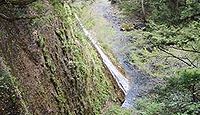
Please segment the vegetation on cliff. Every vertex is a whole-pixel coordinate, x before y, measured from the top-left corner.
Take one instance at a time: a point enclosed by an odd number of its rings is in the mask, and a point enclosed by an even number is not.
[[[107,108],[108,103],[120,103],[123,99],[123,95],[116,85],[110,74],[104,66],[98,55],[82,33],[79,27],[78,28],[74,19],[74,14],[75,10],[70,6],[71,1],[47,0],[38,1],[32,0],[14,1],[4,0],[0,2],[0,53],[1,59],[0,72],[0,114],[53,114],[51,115],[60,114],[66,115],[67,114],[100,114],[104,108]]]

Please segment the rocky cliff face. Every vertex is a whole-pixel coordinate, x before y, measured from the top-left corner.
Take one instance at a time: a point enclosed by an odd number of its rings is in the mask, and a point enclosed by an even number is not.
[[[100,114],[101,110],[107,103],[118,102],[122,101],[122,95],[102,63],[97,54],[90,44],[81,33],[79,29],[74,26],[73,13],[68,3],[61,2],[58,0],[41,0],[43,1],[38,1],[24,5],[18,5],[10,3],[0,3],[0,81],[0,115],[15,114],[53,114],[51,115],[60,114]]]

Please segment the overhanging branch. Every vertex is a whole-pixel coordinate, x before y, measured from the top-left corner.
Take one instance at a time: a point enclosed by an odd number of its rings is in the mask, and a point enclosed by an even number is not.
[[[189,66],[192,66],[196,68],[197,67],[193,64],[191,64],[187,62],[179,57],[165,50],[159,46],[157,46],[158,49],[166,53],[179,60]]]
[[[200,53],[200,51],[198,51],[194,49],[193,50],[181,48],[174,47],[170,47],[177,50],[187,51],[187,52]]]

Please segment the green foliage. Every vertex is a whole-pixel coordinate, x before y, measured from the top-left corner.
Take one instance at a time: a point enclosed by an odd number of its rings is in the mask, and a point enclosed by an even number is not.
[[[198,69],[188,69],[180,72],[178,76],[174,77],[167,78],[167,81],[164,86],[158,86],[156,90],[157,94],[156,98],[152,99],[144,99],[139,101],[138,104],[138,108],[140,112],[141,112],[145,115],[161,115],[159,114],[166,115],[170,115],[174,114],[181,115],[196,115],[199,113],[200,107],[200,99],[199,95],[200,85],[200,70]]]
[[[105,115],[134,115],[132,114],[136,115],[136,114],[133,110],[129,109],[125,109],[120,107],[121,106],[115,105],[113,105],[109,108],[108,109],[104,114]]]
[[[145,99],[141,99],[137,101],[137,108],[140,114],[145,115],[160,115],[162,112],[164,108],[164,103],[160,103],[146,98]],[[163,113],[162,115],[164,115]]]
[[[149,34],[148,39],[150,39],[154,44],[161,45],[170,45],[185,46],[189,46],[189,44],[194,43],[199,43],[200,39],[199,37],[200,33],[200,28],[199,30],[200,24],[200,23],[196,21],[194,21],[190,23],[182,25],[178,26],[180,27],[169,26],[165,24],[158,25],[152,21],[148,24],[148,31],[152,32],[147,34]]]
[[[191,20],[188,18],[196,15],[200,13],[200,3],[196,0],[185,0],[175,1],[161,0],[163,1],[158,0],[154,0],[150,2],[150,4],[151,14],[150,19],[155,21],[159,23],[172,24],[176,24],[176,25],[183,21],[187,21],[188,20],[186,19]]]
[[[200,107],[200,101],[199,103],[200,96],[199,92],[200,88],[200,76],[199,72],[200,56],[200,24],[199,20],[200,8],[200,4],[198,0],[150,0],[145,1],[145,8],[148,15],[147,20],[148,22],[146,31],[135,31],[133,34],[135,37],[133,44],[135,49],[131,55],[132,63],[138,66],[142,69],[149,73],[154,73],[150,75],[160,76],[164,76],[166,78],[166,82],[164,86],[163,85],[158,87],[156,97],[155,99],[145,99],[138,102],[138,108],[142,114],[151,115],[170,115],[174,114],[181,115],[195,115],[199,113]],[[138,8],[134,6],[128,6],[133,12],[138,10]],[[134,1],[133,0],[132,4],[141,5]],[[180,72],[177,74],[173,73],[179,69]],[[188,68],[185,70],[180,71],[181,67],[182,68]],[[175,76],[168,78],[166,76]],[[127,2],[127,0],[123,0],[123,2]],[[140,34],[140,36],[136,35]],[[193,68],[195,69],[188,69]]]
[[[133,50],[131,57],[132,59],[132,63],[138,65],[142,69],[154,76],[159,76],[168,75],[172,75],[174,70],[183,67],[199,67],[200,59],[200,25],[199,20],[197,15],[198,15],[200,11],[198,7],[200,6],[196,1],[186,0],[186,4],[180,3],[177,9],[173,9],[170,3],[166,0],[155,0],[151,1],[146,1],[146,5],[149,9],[150,14],[148,18],[147,28],[146,31],[136,31],[132,34],[136,39],[133,46],[138,50]],[[186,10],[190,11],[193,13],[186,13]],[[193,6],[192,8],[189,6]],[[140,36],[136,35],[140,34]]]
[[[181,72],[180,73],[180,78],[178,78],[178,84],[179,84],[184,88],[188,88],[193,85],[197,85],[200,81],[200,69],[188,69],[190,70],[185,70]]]
[[[173,110],[173,112],[177,113],[194,114],[198,112],[199,110],[199,103],[200,105],[199,99],[200,97],[199,97],[200,83],[200,70],[198,69],[187,69],[189,70],[184,70],[179,73],[179,76],[169,78],[167,83],[165,87],[161,90],[160,97],[161,101],[163,101],[169,109],[169,110]]]
[[[173,26],[169,26],[165,24],[159,25],[152,22],[149,24],[148,33],[146,33],[146,39],[147,43],[153,44],[156,47],[162,47],[162,49],[168,49],[168,51],[170,51],[170,48],[174,50],[176,50],[176,52],[181,52],[181,55],[176,55],[179,53],[174,54],[173,52],[169,52],[176,56],[179,57],[188,57],[185,59],[183,58],[184,61],[188,63],[187,65],[195,67],[198,67],[200,61],[199,57],[200,53],[200,31],[199,26],[200,28],[200,23],[196,21],[194,21],[189,23],[181,25],[177,27]]]
[[[173,91],[171,90],[188,93],[188,95],[191,95],[199,93],[198,91],[200,87],[199,88],[200,78],[200,69],[186,69],[188,70],[183,70],[179,72],[178,76],[174,77],[171,77],[167,79],[167,84],[165,88],[165,90],[170,91],[168,90]],[[193,101],[195,100],[191,100],[190,98],[187,99],[189,99],[192,101]]]
[[[129,14],[133,13],[133,11],[138,11],[140,8],[140,0],[123,0],[123,1],[122,3],[121,1],[120,8],[123,12],[124,14],[131,15]]]

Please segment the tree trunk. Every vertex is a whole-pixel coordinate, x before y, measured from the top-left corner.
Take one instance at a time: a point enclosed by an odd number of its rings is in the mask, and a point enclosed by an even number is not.
[[[144,22],[146,22],[146,16],[144,4],[144,0],[141,0],[141,5],[142,9],[143,17]]]

